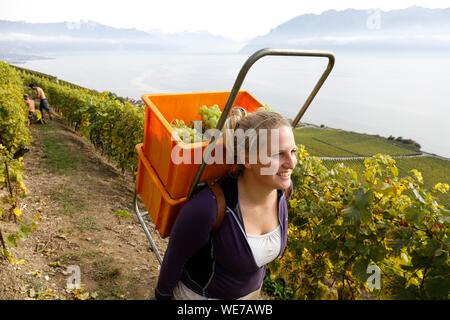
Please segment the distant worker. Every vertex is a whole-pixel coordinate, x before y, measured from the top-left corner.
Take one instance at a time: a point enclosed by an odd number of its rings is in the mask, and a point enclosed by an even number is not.
[[[44,92],[42,89],[35,84],[34,83],[32,83],[28,85],[33,90],[35,94],[35,98],[40,100],[39,107],[39,109],[42,115],[42,119],[44,120],[44,114],[43,110],[46,110],[49,116],[49,119],[52,120],[52,117],[49,105]]]
[[[35,109],[35,102],[33,99],[32,100],[28,94],[23,95],[23,96],[25,104],[28,106],[28,118],[31,124],[32,123],[45,123],[45,122],[42,118],[41,113]]]

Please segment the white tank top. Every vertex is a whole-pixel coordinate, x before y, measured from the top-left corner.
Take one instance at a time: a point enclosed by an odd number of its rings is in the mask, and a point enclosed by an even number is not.
[[[254,257],[256,262],[259,267],[261,267],[270,262],[276,259],[279,255],[281,251],[281,228],[279,224],[278,227],[272,231],[268,233],[261,235],[255,235],[247,234],[247,238]]]

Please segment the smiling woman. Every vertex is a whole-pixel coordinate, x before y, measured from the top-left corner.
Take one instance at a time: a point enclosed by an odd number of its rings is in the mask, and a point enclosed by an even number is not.
[[[256,131],[256,135],[246,135],[242,143],[237,142],[236,135],[225,137],[225,144],[234,148],[235,161],[241,164],[236,171],[217,182],[224,194],[226,210],[222,221],[218,228],[214,226],[218,210],[215,194],[209,186],[202,189],[187,202],[180,213],[172,229],[168,248],[165,254],[155,295],[159,299],[258,299],[265,273],[265,265],[283,254],[287,240],[287,202],[288,192],[292,187],[290,176],[296,164],[296,146],[291,126],[280,114],[268,111],[259,111],[248,114],[241,108],[232,110],[232,115],[228,118],[224,128],[231,130]],[[260,132],[265,131],[269,133],[276,132],[267,139],[268,147],[265,152],[258,152],[257,161],[250,161],[252,152],[260,149]]]

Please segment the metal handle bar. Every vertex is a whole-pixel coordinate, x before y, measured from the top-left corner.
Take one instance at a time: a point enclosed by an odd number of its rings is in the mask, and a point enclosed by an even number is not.
[[[300,110],[294,119],[292,123],[293,128],[295,128],[327,78],[333,68],[335,62],[335,58],[332,52],[283,49],[274,49],[266,48],[258,51],[249,57],[242,67],[233,86],[217,125],[216,129],[221,131],[224,125],[226,120],[243,82],[251,66],[258,60],[265,56],[290,56],[313,57],[324,57],[328,58],[328,65]],[[205,150],[207,159],[202,156],[202,163],[191,185],[188,195],[188,199],[190,199],[197,186],[202,174],[206,167],[206,162],[211,154],[211,150],[215,147],[216,141],[216,136],[213,134],[208,146]]]

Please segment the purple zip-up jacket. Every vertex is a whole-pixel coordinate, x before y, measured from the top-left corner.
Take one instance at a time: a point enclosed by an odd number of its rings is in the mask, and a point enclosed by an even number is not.
[[[156,299],[172,299],[172,292],[180,280],[191,290],[208,298],[223,299],[236,299],[257,290],[261,287],[265,274],[265,265],[261,268],[257,266],[246,237],[239,209],[238,198],[237,179],[229,176],[220,183],[226,199],[226,209],[223,221],[219,229],[212,233],[212,229],[216,218],[217,210],[216,200],[213,193],[209,187],[205,187],[195,195],[183,207],[173,226],[167,250],[164,256],[155,293]],[[286,249],[288,221],[288,211],[286,198],[283,190],[278,190],[278,216],[281,229],[281,254]]]

